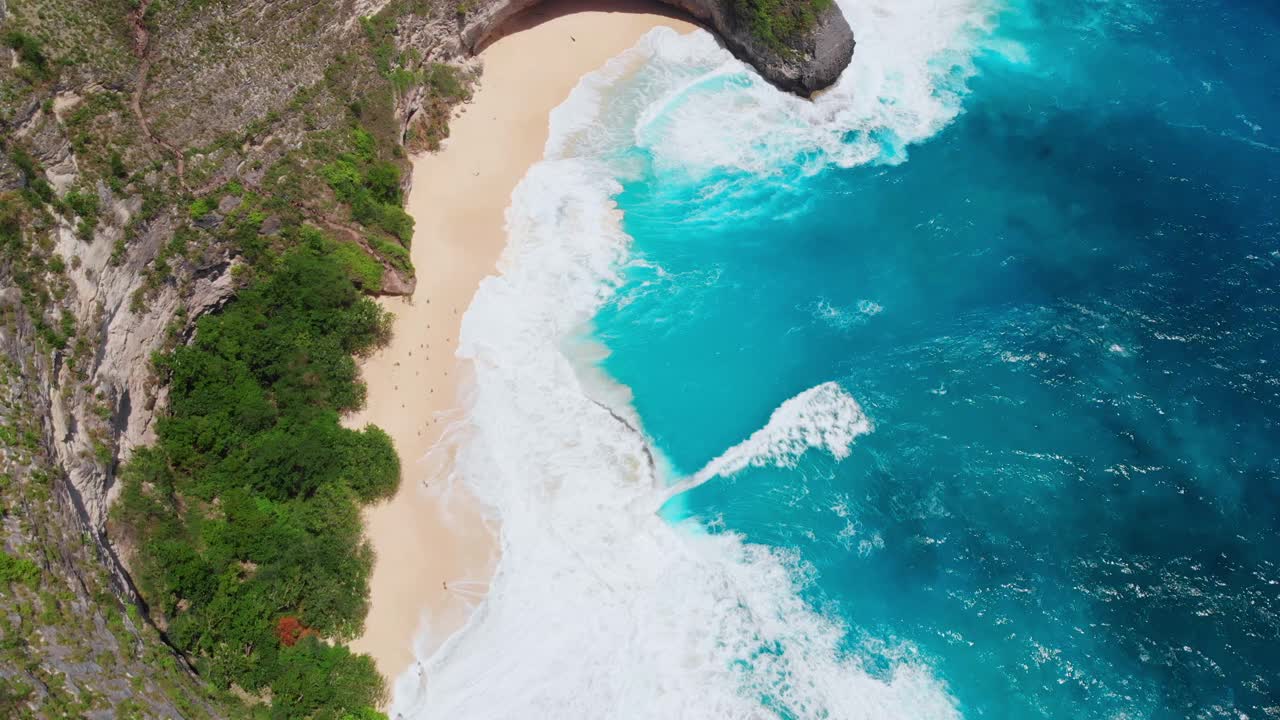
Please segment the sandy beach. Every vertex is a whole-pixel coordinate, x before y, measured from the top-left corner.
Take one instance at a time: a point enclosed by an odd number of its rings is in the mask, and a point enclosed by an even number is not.
[[[695,28],[689,22],[659,14],[661,7],[637,2],[550,2],[510,21],[503,35],[480,53],[485,68],[476,94],[451,125],[451,135],[441,151],[413,158],[413,182],[407,208],[416,221],[412,255],[419,283],[412,297],[382,299],[383,306],[396,315],[392,342],[361,365],[369,392],[365,410],[346,419],[350,426],[374,423],[391,434],[402,461],[402,483],[395,498],[366,510],[366,530],[377,556],[371,580],[371,606],[363,635],[350,644],[354,650],[370,654],[390,685],[413,661],[416,654],[428,654],[460,627],[483,596],[497,556],[496,527],[460,488],[442,491],[448,452],[430,453],[451,419],[458,417],[458,381],[469,373],[455,357],[460,321],[481,279],[492,273],[505,243],[504,213],[515,185],[541,156],[547,136],[549,112],[565,99],[580,77],[631,46],[649,29],[663,24],[683,32]]]

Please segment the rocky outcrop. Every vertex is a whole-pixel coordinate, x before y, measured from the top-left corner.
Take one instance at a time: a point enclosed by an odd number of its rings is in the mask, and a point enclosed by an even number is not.
[[[72,349],[52,355],[31,352],[42,379],[43,410],[49,421],[50,451],[67,478],[75,504],[83,510],[89,528],[101,530],[114,495],[116,466],[137,447],[154,441],[155,407],[165,394],[152,374],[150,357],[167,342],[181,341],[190,328],[185,322],[221,305],[233,294],[232,261],[220,248],[194,258],[182,276],[160,284],[148,303],[135,302],[147,271],[175,233],[176,221],[168,214],[137,225],[131,242],[125,243],[126,229],[142,207],[141,197],[120,198],[100,179],[92,185],[102,216],[90,238],[81,238],[66,217],[48,231],[51,249],[65,266],[61,309],[77,318],[78,334],[93,350],[70,362]],[[56,189],[69,187],[80,180],[76,158],[59,118],[38,108],[13,134],[30,146]],[[18,307],[21,299],[0,297],[0,304]],[[15,345],[7,355],[22,357]],[[180,313],[184,321],[172,325]]]
[[[146,227],[122,258],[112,261],[113,246],[140,203],[117,201],[105,186],[98,188],[114,218],[91,244],[79,240],[68,226],[57,229],[57,251],[72,262],[67,275],[75,291],[68,296],[76,316],[86,319],[86,334],[96,338],[97,350],[84,366],[74,369],[64,364],[49,368],[51,379],[62,392],[49,403],[54,454],[78,494],[93,525],[101,528],[116,491],[115,474],[120,461],[129,457],[134,448],[154,442],[155,409],[167,393],[153,375],[150,357],[167,343],[183,340],[192,329],[185,318],[197,318],[226,302],[234,292],[231,258],[218,254],[198,259],[182,283],[166,282],[144,309],[135,306],[133,299],[145,272],[175,229],[164,217]],[[107,459],[95,448],[104,447],[111,453]]]
[[[851,28],[836,4],[832,2],[816,13],[816,20],[810,27],[781,42],[769,42],[757,36],[749,24],[736,13],[734,0],[661,0],[664,4],[674,7],[707,25],[716,32],[726,48],[736,56],[756,69],[764,79],[783,90],[807,97],[833,84],[851,61],[855,43]],[[460,35],[464,46],[474,54],[499,35],[505,22],[521,12],[541,4],[542,0],[497,0],[467,12]]]

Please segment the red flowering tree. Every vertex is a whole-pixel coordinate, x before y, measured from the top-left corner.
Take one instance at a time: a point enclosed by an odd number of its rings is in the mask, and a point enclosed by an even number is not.
[[[277,624],[275,632],[281,643],[287,647],[292,647],[303,637],[316,634],[315,631],[305,626],[295,616],[285,616],[280,618]]]

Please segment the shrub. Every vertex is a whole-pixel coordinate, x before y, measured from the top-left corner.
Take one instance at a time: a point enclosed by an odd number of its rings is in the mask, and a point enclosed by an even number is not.
[[[21,147],[15,145],[8,148],[12,160],[19,169],[23,176],[24,194],[31,205],[37,206],[43,203],[56,203],[56,196],[52,187],[45,178],[43,171],[35,160]]]
[[[372,164],[365,173],[364,184],[369,190],[374,200],[380,203],[394,204],[398,206],[402,202],[400,186],[400,171],[398,167],[390,162],[383,161]]]
[[[217,201],[210,197],[203,197],[192,202],[189,206],[189,214],[192,219],[198,219],[212,212],[217,206]]]
[[[363,179],[359,170],[353,163],[347,160],[338,160],[323,167],[321,173],[340,200],[351,203],[362,190]]]
[[[63,198],[63,202],[77,215],[86,219],[97,219],[100,209],[100,202],[97,193],[91,191],[85,192],[71,191]]]
[[[314,631],[304,625],[295,616],[284,616],[279,619],[276,626],[275,633],[282,645],[287,647],[291,647],[297,643],[301,638],[314,635]]]
[[[63,199],[63,204],[79,217],[80,221],[77,227],[77,233],[83,241],[91,239],[96,228],[100,212],[100,202],[97,193],[92,191],[83,192],[71,191],[66,194]]]
[[[36,37],[19,30],[13,29],[4,33],[3,40],[5,44],[16,52],[19,60],[25,64],[38,79],[48,78],[50,71],[50,64],[44,53],[41,41]]]
[[[109,158],[109,166],[112,177],[122,180],[128,179],[129,174],[127,168],[124,163],[122,157],[118,151],[113,151]]]
[[[377,161],[367,164],[363,169],[358,167],[353,157],[348,156],[327,164],[321,172],[337,197],[350,206],[353,219],[365,226],[380,229],[406,242],[412,240],[413,220],[400,206],[401,194],[399,186],[400,172],[398,167],[388,161]]]
[[[375,160],[376,156],[376,141],[372,134],[362,128],[357,127],[352,130],[352,141],[355,153],[359,159],[365,162],[371,162]]]
[[[346,717],[379,717],[368,713],[385,694],[385,684],[367,656],[354,655],[344,647],[329,646],[314,638],[305,638],[292,647],[286,648],[280,653],[280,673],[271,685],[273,693],[272,717],[306,717],[318,720],[341,720]]]
[[[356,433],[345,435],[342,440],[344,444],[341,453],[345,464],[341,472],[349,487],[355,492],[362,502],[369,502],[387,497],[394,494],[398,485],[399,463],[391,439],[384,430],[372,425],[366,425],[364,429]]]
[[[376,293],[381,290],[384,271],[382,264],[370,256],[359,246],[349,243],[335,244],[333,252],[334,256],[346,272],[349,278],[360,288],[366,292]]]
[[[435,62],[429,65],[426,71],[426,82],[435,95],[451,102],[462,100],[467,98],[469,94],[465,85],[462,81],[456,68],[447,64]]]
[[[9,583],[19,583],[34,587],[40,575],[40,569],[35,563],[27,559],[15,557],[0,549],[0,582]]]

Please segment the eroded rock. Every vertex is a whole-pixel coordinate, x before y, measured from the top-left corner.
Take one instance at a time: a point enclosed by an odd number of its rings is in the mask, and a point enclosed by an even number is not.
[[[738,13],[732,0],[660,0],[665,4],[676,8],[709,26],[733,54],[756,69],[764,79],[783,90],[807,97],[833,84],[851,61],[855,43],[852,30],[837,5],[833,2],[819,12],[813,25],[782,42],[769,42],[759,37]],[[504,23],[519,13],[540,4],[543,0],[496,0],[468,13],[461,30],[463,45],[474,54],[498,36]]]

